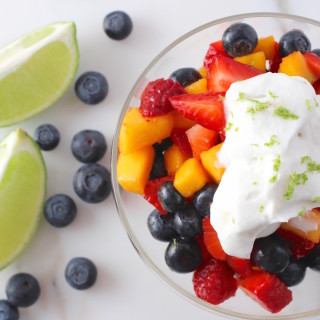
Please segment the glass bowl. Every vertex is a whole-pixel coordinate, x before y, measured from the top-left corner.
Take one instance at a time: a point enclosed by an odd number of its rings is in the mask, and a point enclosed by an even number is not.
[[[294,29],[302,29],[312,42],[312,48],[320,48],[320,23],[310,19],[285,14],[267,13],[251,13],[232,16],[210,22],[191,31],[178,39],[158,54],[142,73],[130,92],[120,115],[114,137],[112,149],[111,170],[115,201],[119,215],[134,247],[144,262],[167,284],[179,294],[196,305],[206,310],[221,316],[238,319],[275,319],[279,320],[290,319],[302,319],[312,316],[320,315],[320,286],[313,285],[320,282],[320,274],[308,269],[306,277],[302,283],[292,288],[293,294],[293,301],[279,313],[273,314],[265,310],[239,290],[234,297],[217,306],[208,303],[196,297],[193,290],[192,281],[192,273],[180,274],[170,270],[165,262],[164,255],[167,244],[156,240],[151,236],[147,227],[147,217],[154,208],[145,200],[141,196],[121,190],[117,182],[117,170],[118,144],[120,128],[125,114],[130,107],[138,107],[140,103],[140,95],[148,82],[159,78],[168,78],[171,73],[178,68],[187,67],[198,68],[202,66],[203,60],[210,43],[221,39],[223,33],[228,26],[236,22],[245,22],[254,27],[260,37],[273,36],[277,42],[285,32]]]

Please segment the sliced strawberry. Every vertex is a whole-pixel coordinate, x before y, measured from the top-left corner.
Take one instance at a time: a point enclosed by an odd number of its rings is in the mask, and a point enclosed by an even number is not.
[[[224,260],[228,259],[226,254],[223,250],[216,231],[215,231],[210,222],[210,219],[206,217],[202,220],[203,232],[204,242],[207,249],[210,254],[215,258],[220,260]]]
[[[178,146],[182,153],[188,158],[192,157],[192,150],[186,134],[184,129],[174,128],[171,133],[170,137],[174,144]]]
[[[315,54],[316,53],[310,52],[306,52],[305,54],[304,52],[304,57],[310,69],[319,77],[320,77],[320,57]]]
[[[220,40],[210,44],[209,48],[204,59],[204,63],[203,64],[204,68],[208,71],[209,70],[212,63],[213,57],[220,54],[221,55],[228,56],[228,54],[226,52],[223,47],[222,40]]]
[[[316,94],[320,94],[320,79],[319,79],[315,81],[312,85],[316,93]]]
[[[246,64],[241,63],[229,57],[221,55],[217,55],[212,58],[212,63],[210,68],[208,72],[207,83],[208,91],[211,91],[213,93],[222,92],[226,92],[229,88],[232,83],[240,80],[244,80],[264,73],[262,71]]]
[[[173,181],[173,177],[171,176],[166,176],[164,177],[159,178],[152,180],[148,180],[144,192],[143,197],[158,210],[164,214],[167,214],[167,211],[164,210],[161,205],[158,199],[158,190],[161,184],[167,181]]]
[[[249,259],[244,259],[228,255],[227,257],[227,261],[228,265],[232,268],[235,273],[242,278],[246,278],[247,277],[251,274],[252,270],[252,265]]]
[[[192,150],[193,157],[199,160],[200,160],[200,155],[203,151],[207,151],[208,150],[215,145],[219,143],[220,143],[220,134],[212,130],[205,128],[202,126],[198,124],[197,124],[192,127],[186,131],[186,134]]]
[[[143,92],[141,96],[141,102],[139,110],[143,116],[148,117],[152,117],[162,115],[167,113],[173,110],[173,109],[169,100],[169,97],[186,93],[186,92],[179,82],[175,82],[171,79],[165,79],[161,78],[154,81],[149,82]]]
[[[208,129],[213,130],[217,132],[221,132],[225,126],[225,121],[224,106],[222,101],[220,95],[196,94],[188,94],[172,97],[169,99],[173,107],[181,114],[187,118],[193,120],[197,123]]]
[[[197,296],[202,299],[206,301],[215,305],[219,304],[231,297],[234,296],[238,287],[237,281],[234,277],[234,273],[227,263],[223,261],[218,260],[211,258],[202,264],[194,273],[193,278],[193,282],[194,290]]]
[[[208,259],[212,258],[212,257],[209,252],[208,252],[206,247],[204,243],[203,235],[201,235],[195,238],[196,242],[197,241],[201,248],[202,254],[202,262],[205,263]]]
[[[254,300],[258,302],[261,306],[273,313],[277,313],[290,303],[292,299],[292,293],[282,281],[274,274],[270,274],[263,271],[254,271],[246,278],[239,280],[239,285],[242,290],[249,296]]]
[[[275,47],[274,51],[274,55],[272,59],[270,60],[269,61],[269,70],[270,72],[277,73],[282,59],[280,53],[278,46],[278,42],[275,41],[274,45]]]
[[[311,241],[307,239],[301,237],[288,230],[287,230],[280,228],[277,230],[277,234],[282,238],[286,240],[289,244],[290,248],[293,258],[297,260],[304,257],[315,248],[318,244]]]

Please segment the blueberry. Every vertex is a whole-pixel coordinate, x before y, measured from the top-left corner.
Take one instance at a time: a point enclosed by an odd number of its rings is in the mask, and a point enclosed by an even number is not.
[[[281,56],[283,57],[287,56],[293,52],[298,51],[302,53],[304,53],[311,50],[311,43],[307,36],[300,30],[293,30],[286,32],[288,33],[283,34],[279,41],[279,51]]]
[[[149,175],[149,180],[153,180],[158,178],[163,177],[167,175],[167,171],[165,165],[164,157],[163,153],[161,153],[155,152],[155,157],[150,174]]]
[[[182,68],[173,72],[169,77],[170,78],[175,82],[179,82],[183,87],[185,87],[201,79],[202,77],[198,70],[194,68]]]
[[[132,30],[133,26],[132,21],[129,15],[122,11],[116,11],[109,13],[104,19],[103,23],[103,27],[105,32],[111,39],[116,40],[122,40],[129,36]]]
[[[107,149],[107,144],[104,136],[101,132],[94,130],[83,130],[74,135],[71,145],[71,150],[75,158],[79,161],[85,163],[93,163],[99,161],[104,155]]]
[[[158,199],[163,209],[169,212],[175,212],[176,210],[184,208],[186,206],[186,202],[184,197],[178,192],[171,181],[168,181],[161,184],[158,190]]]
[[[9,303],[7,300],[0,300],[0,320],[18,320],[19,318],[19,313],[18,308]]]
[[[63,194],[56,194],[48,199],[45,203],[44,210],[44,215],[46,219],[52,226],[60,228],[60,227],[64,227],[68,225],[75,219],[77,213],[77,209],[74,200],[67,195]]]
[[[162,241],[169,241],[173,238],[177,236],[177,234],[174,228],[173,227],[173,216],[171,213],[165,214],[163,214],[157,210],[153,210],[149,216],[148,217],[147,222],[148,228],[152,236],[156,239]]]
[[[259,238],[255,241],[251,255],[251,257],[253,264],[270,273],[279,273],[283,271],[288,265],[290,261],[290,251],[288,243],[274,234],[263,238]]]
[[[316,271],[320,271],[320,246],[318,246],[312,250],[305,258],[305,259],[307,266]]]
[[[302,259],[295,261],[291,261],[288,265],[282,272],[278,274],[279,279],[287,285],[288,287],[297,285],[298,284],[304,279],[306,272],[306,266],[303,260]]]
[[[206,185],[201,189],[197,192],[195,194],[193,199],[193,203],[196,209],[201,213],[203,217],[208,216],[210,216],[210,207],[212,203],[214,195],[218,187],[218,185],[213,183],[212,184],[208,184]]]
[[[313,53],[317,55],[319,58],[320,56],[320,50],[318,47],[317,49],[313,49],[312,52]]]
[[[198,236],[202,233],[202,218],[199,213],[193,206],[190,205],[184,209],[181,209],[175,212],[174,217],[173,226],[177,233],[178,233],[180,237],[185,238],[194,238]]]
[[[153,145],[153,149],[154,148],[156,153],[162,153],[173,145],[173,143],[171,139],[172,138],[167,138],[163,139],[159,144],[158,142]]]
[[[104,100],[108,93],[108,84],[106,78],[100,73],[92,71],[88,71],[90,72],[83,73],[77,80],[75,84],[75,92],[79,99],[87,104],[93,105],[98,103]]]
[[[19,273],[12,276],[9,280],[6,286],[6,291],[7,299],[9,303],[16,307],[28,307],[34,304],[38,299],[40,295],[40,287],[38,282],[36,278],[29,274],[25,273]]]
[[[95,284],[97,276],[97,269],[93,262],[86,258],[80,257],[76,257],[69,261],[66,267],[65,272],[65,278],[69,285],[74,288],[78,290],[82,290],[87,289],[91,287]]]
[[[75,174],[73,180],[73,188],[76,194],[84,201],[90,203],[96,203],[101,202],[108,197],[111,191],[111,183],[110,174],[108,170],[104,167],[99,164],[86,164],[79,168]]]
[[[60,134],[56,127],[50,124],[44,124],[39,126],[36,130],[34,134],[34,139],[37,143],[39,146],[41,150],[48,151],[52,150],[58,146],[60,139]]]
[[[194,271],[200,265],[202,261],[202,254],[200,246],[194,239],[189,239],[174,238],[170,242],[165,252],[165,260],[170,269],[177,272],[181,273],[185,273]]]
[[[254,50],[257,45],[258,41],[258,37],[255,29],[251,26],[245,23],[234,23],[225,30],[222,37],[222,42],[224,50],[228,53],[228,55],[232,57],[236,57],[243,56],[249,54]]]

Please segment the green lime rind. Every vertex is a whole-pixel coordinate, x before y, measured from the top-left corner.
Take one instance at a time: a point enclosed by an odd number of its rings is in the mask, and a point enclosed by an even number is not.
[[[0,50],[0,127],[9,126],[23,121],[36,115],[50,107],[62,97],[71,85],[76,75],[79,64],[79,50],[76,35],[76,27],[74,22],[61,22],[51,24],[22,37],[10,44]]]
[[[46,196],[46,187],[47,175],[45,163],[40,149],[33,139],[24,130],[18,129],[9,134],[0,144],[0,250],[0,270],[12,263],[26,248],[33,237],[38,226],[41,217]]]

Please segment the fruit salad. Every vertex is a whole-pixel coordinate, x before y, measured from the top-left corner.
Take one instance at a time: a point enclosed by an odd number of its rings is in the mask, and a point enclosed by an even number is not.
[[[141,94],[139,107],[129,109],[124,117],[120,131],[117,170],[118,182],[124,190],[138,194],[155,207],[147,218],[147,228],[156,240],[168,242],[164,255],[166,263],[171,270],[181,273],[193,273],[194,292],[200,298],[214,305],[224,302],[241,290],[271,313],[278,313],[292,301],[291,287],[303,281],[308,268],[320,272],[320,213],[319,209],[320,187],[317,176],[320,171],[319,139],[314,132],[319,120],[320,66],[320,49],[311,50],[311,43],[306,34],[299,30],[292,30],[275,39],[272,35],[263,38],[247,23],[234,23],[225,30],[221,39],[211,43],[204,57],[202,66],[189,66],[173,71],[167,78],[153,79],[146,86]]]

